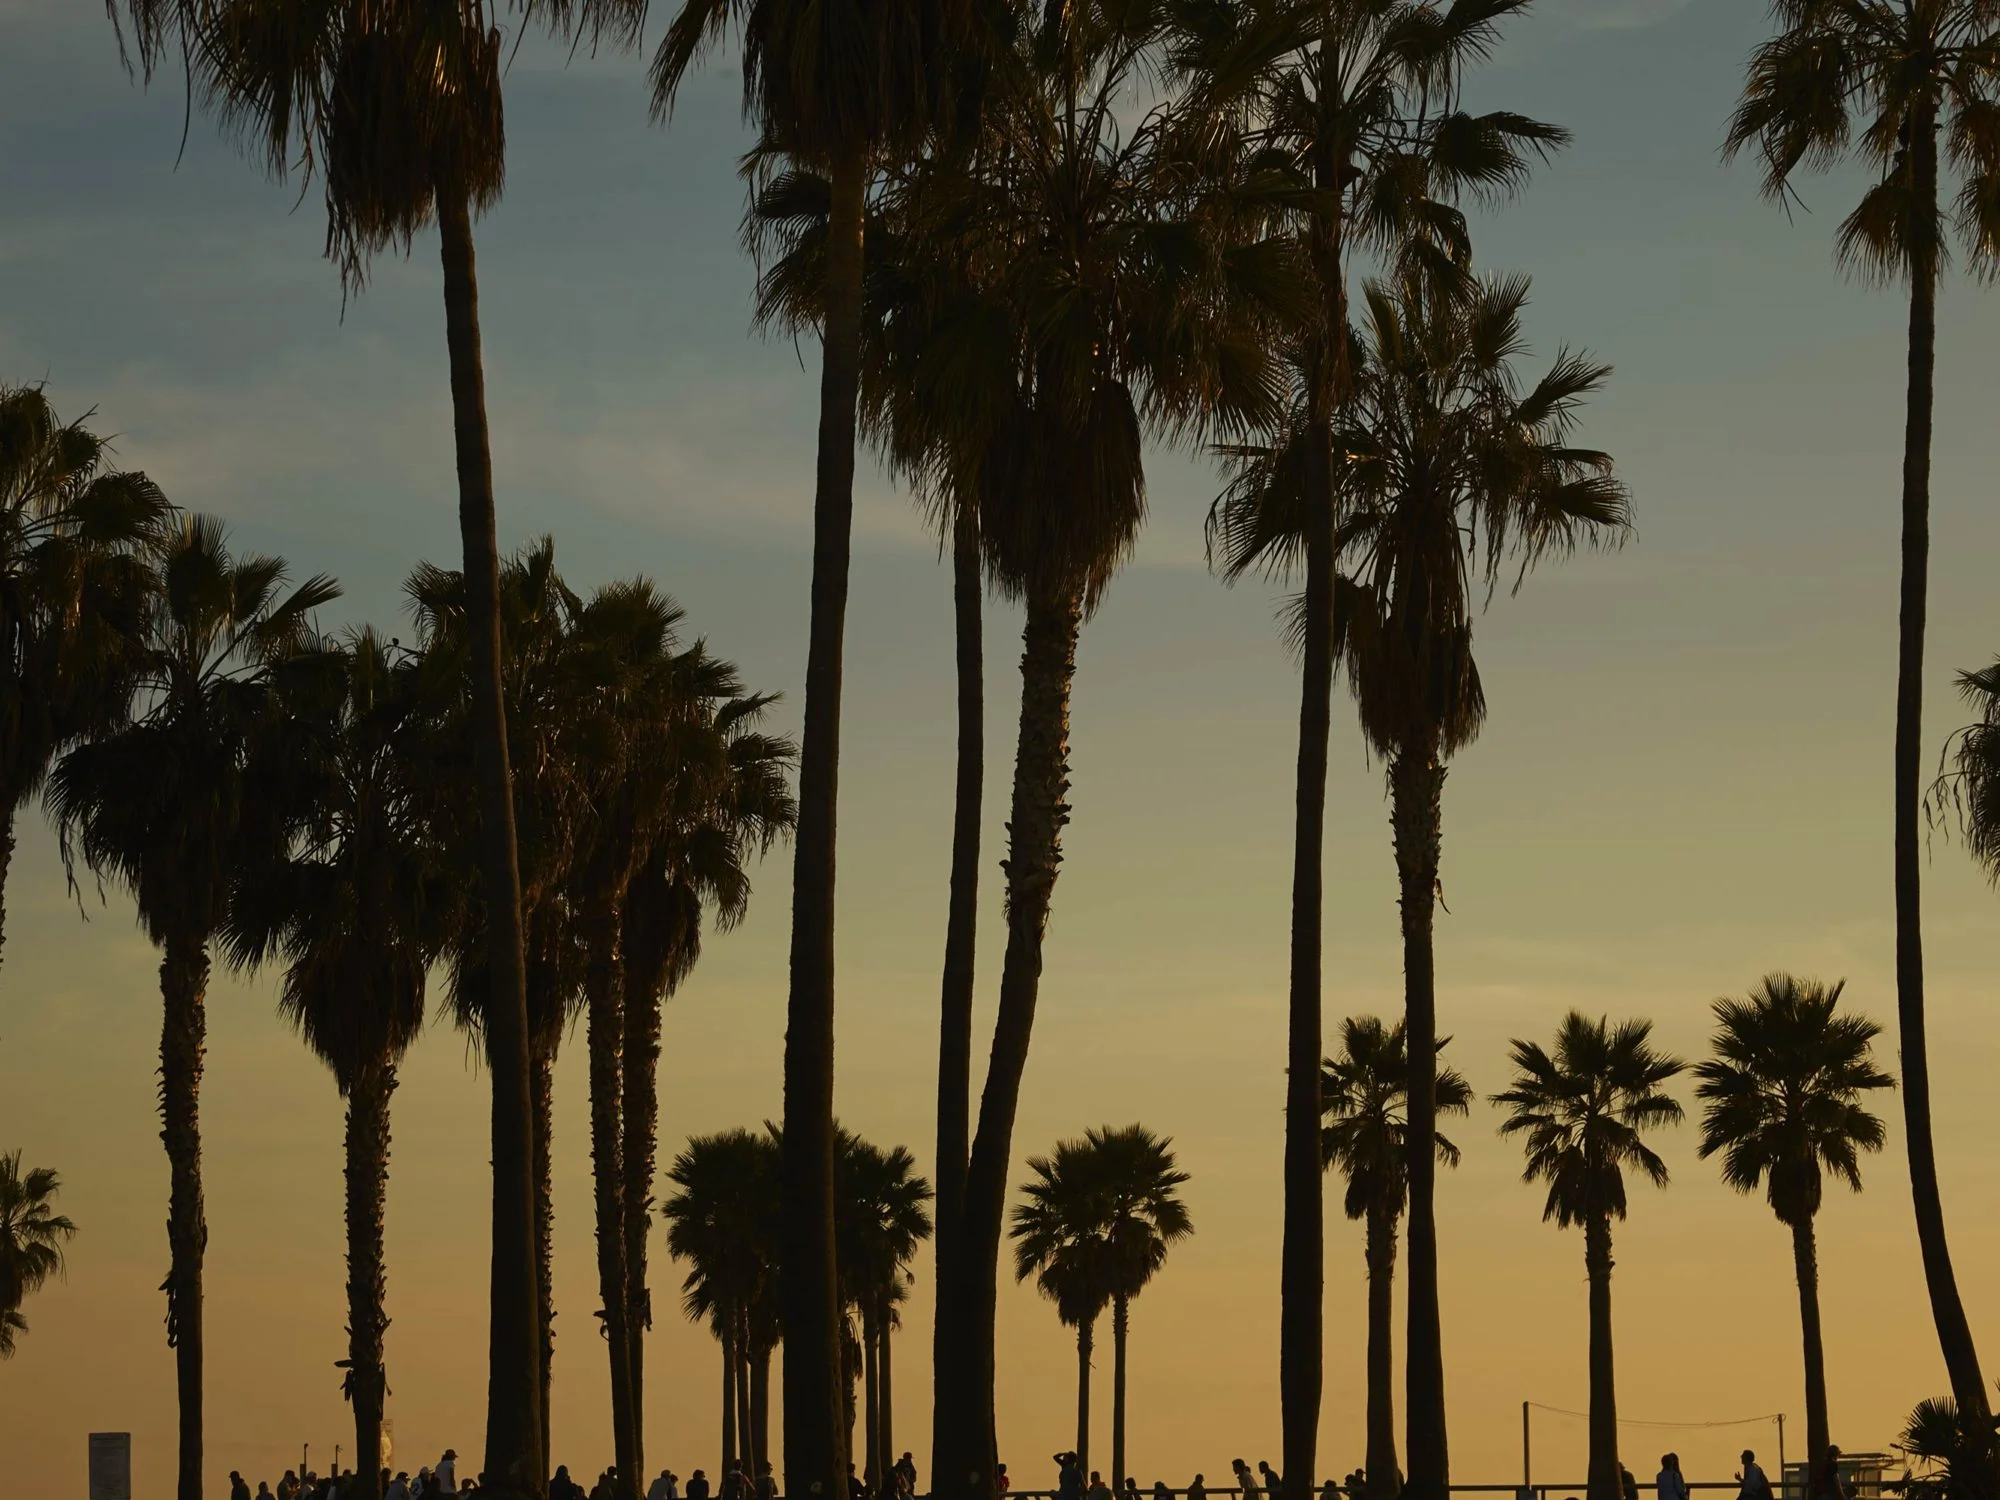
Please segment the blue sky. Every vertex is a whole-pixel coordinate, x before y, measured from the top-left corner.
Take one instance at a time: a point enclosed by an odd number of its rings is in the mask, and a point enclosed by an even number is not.
[[[1472,83],[1473,102],[1559,121],[1577,138],[1517,202],[1476,218],[1480,261],[1533,274],[1535,363],[1582,344],[1616,366],[1582,433],[1617,456],[1639,519],[1626,549],[1543,571],[1480,626],[1491,722],[1450,778],[1439,960],[1445,1026],[1481,1094],[1502,1086],[1505,1038],[1547,1034],[1565,1006],[1654,1015],[1672,1046],[1700,1050],[1708,1000],[1778,966],[1848,977],[1855,1004],[1891,1014],[1887,845],[1903,305],[1837,274],[1828,249],[1853,181],[1813,183],[1788,221],[1717,148],[1762,9],[1736,0],[1547,0]],[[1205,573],[1199,527],[1215,478],[1199,455],[1157,456],[1148,532],[1083,641],[1074,715],[1075,805],[1018,1145],[1140,1117],[1181,1143],[1199,1230],[1139,1311],[1132,1420],[1140,1474],[1173,1479],[1275,1448],[1275,1288],[1290,777],[1296,687],[1261,588],[1223,589]],[[272,184],[197,116],[185,138],[178,80],[137,88],[96,5],[0,0],[0,379],[43,381],[185,505],[226,516],[241,542],[343,580],[338,617],[394,625],[408,567],[457,551],[435,241],[387,258],[344,312],[315,194]],[[803,662],[816,350],[747,333],[752,269],[738,249],[738,80],[725,64],[693,82],[670,129],[650,127],[636,60],[579,60],[530,40],[510,72],[508,194],[478,233],[502,540],[551,532],[573,583],[648,572],[794,724]],[[30,830],[14,872],[0,1001],[0,1142],[60,1168],[83,1232],[67,1284],[40,1296],[0,1414],[0,1447],[31,1485],[67,1483],[91,1427],[132,1426],[145,1473],[165,1473],[172,1381],[157,1322],[163,1168],[150,1118],[153,961],[119,900],[80,926],[46,835]],[[912,509],[864,460],[857,523],[842,812],[841,1113],[854,1126],[927,1153],[952,745],[948,581]],[[270,981],[218,981],[208,1096],[214,1474],[339,1437],[338,1103],[328,1080],[272,1017]],[[1722,1190],[1681,1132],[1670,1193],[1638,1202],[1619,1255],[1623,1406],[1637,1416],[1721,1418],[1799,1407],[1788,1256],[1768,1213]],[[1547,1226],[1482,1105],[1443,1203],[1455,1442],[1464,1479],[1511,1479],[1519,1399],[1582,1405],[1581,1247]],[[480,1293],[460,1267],[481,1231],[482,1093],[460,1040],[440,1030],[413,1053],[399,1112],[391,1218],[392,1404],[412,1461],[478,1445]],[[1929,931],[1946,1189],[1975,1324],[2000,1351],[2000,1303],[1975,1270],[2000,1254],[2000,1185],[1981,1088],[1999,1064],[1993,895],[1942,838],[1932,852]],[[1928,745],[1958,721],[1950,674],[2000,651],[1991,591],[1995,297],[1955,278],[1942,301]],[[1860,1201],[1829,1207],[1826,1265],[1837,1441],[1867,1449],[1938,1384],[1895,1147]],[[713,948],[673,1015],[665,1077],[668,1139],[776,1114],[788,860],[767,862],[749,924]],[[1341,707],[1329,814],[1329,1015],[1397,1004],[1394,896],[1382,787]],[[572,1335],[559,1355],[557,1453],[579,1467],[609,1460],[591,1303],[580,1074],[563,1074],[559,1273]],[[1031,1458],[1062,1444],[1072,1356],[1052,1317],[1024,1291],[1002,1299],[1003,1436]],[[712,1345],[670,1315],[655,1332],[654,1445],[684,1474],[713,1446]],[[1359,1462],[1359,1241],[1329,1225],[1328,1460]],[[995,935],[1018,621],[991,608],[985,936]],[[918,1285],[899,1421],[917,1438],[929,1288]],[[1725,1477],[1736,1433],[1679,1440],[1695,1477]],[[1536,1439],[1580,1471],[1581,1430]],[[990,1006],[998,948],[987,943],[980,992]]]

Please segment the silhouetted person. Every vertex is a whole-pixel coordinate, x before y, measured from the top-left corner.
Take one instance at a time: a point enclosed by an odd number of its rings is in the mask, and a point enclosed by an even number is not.
[[[1125,1500],[1138,1500],[1139,1492],[1136,1478],[1128,1475],[1123,1482],[1124,1487],[1122,1493]]]
[[[1829,1445],[1826,1457],[1826,1470],[1822,1500],[1853,1500],[1853,1491],[1840,1472],[1841,1451],[1837,1446]]]
[[[856,1471],[856,1465],[850,1461],[847,1467],[847,1486],[850,1500],[869,1500],[866,1484],[861,1480]]]
[[[458,1490],[456,1474],[456,1450],[447,1448],[433,1471],[433,1488],[438,1494],[456,1494]]]
[[[610,1479],[609,1470],[602,1473],[590,1493],[589,1500],[616,1500],[615,1491]]]
[[[1634,1476],[1621,1460],[1619,1467],[1619,1476],[1620,1490],[1624,1500],[1638,1500],[1638,1484]]]
[[[268,1482],[260,1480],[256,1494],[256,1500],[273,1500],[272,1493],[269,1488]]]
[[[251,1493],[247,1484],[238,1471],[231,1471],[229,1476],[230,1482],[230,1500],[251,1500]]]
[[[1006,1463],[998,1463],[996,1467],[994,1479],[994,1492],[996,1497],[1005,1497],[1010,1493],[1011,1485]]]
[[[1265,1492],[1275,1500],[1282,1494],[1282,1481],[1277,1472],[1272,1469],[1268,1462],[1259,1460],[1258,1469],[1262,1477]]]
[[[1232,1468],[1242,1500],[1260,1500],[1260,1491],[1256,1477],[1246,1462],[1240,1458],[1232,1460]]]
[[[1742,1468],[1738,1476],[1740,1486],[1738,1500],[1775,1500],[1769,1480],[1762,1468],[1756,1463],[1753,1450],[1745,1449],[1741,1455]]]
[[[1110,1500],[1111,1493],[1104,1481],[1099,1471],[1091,1471],[1087,1492],[1088,1500]]]
[[[1205,1476],[1197,1472],[1187,1488],[1187,1494],[1188,1500],[1207,1500],[1207,1491],[1205,1485]]]
[[[711,1487],[704,1470],[697,1468],[689,1479],[686,1489],[686,1500],[710,1500]]]
[[[1152,1490],[1153,1500],[1173,1500],[1172,1491],[1164,1480],[1156,1480]]]
[[[1057,1491],[1058,1500],[1081,1500],[1083,1489],[1083,1477],[1078,1456],[1073,1450],[1054,1455],[1059,1467]]]
[[[409,1478],[406,1471],[397,1471],[384,1489],[383,1500],[411,1500]],[[264,1500],[261,1490],[258,1500]]]
[[[1662,1456],[1660,1469],[1656,1477],[1657,1500],[1690,1500],[1688,1485],[1681,1471],[1678,1455],[1670,1452]]]
[[[911,1452],[905,1451],[893,1466],[893,1472],[904,1480],[906,1494],[914,1496],[917,1491],[917,1471]]]

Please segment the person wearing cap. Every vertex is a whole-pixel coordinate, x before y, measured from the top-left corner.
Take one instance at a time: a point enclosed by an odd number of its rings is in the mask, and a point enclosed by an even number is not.
[[[455,1450],[447,1447],[433,1471],[432,1489],[435,1493],[456,1494],[458,1490],[455,1464],[457,1456]]]

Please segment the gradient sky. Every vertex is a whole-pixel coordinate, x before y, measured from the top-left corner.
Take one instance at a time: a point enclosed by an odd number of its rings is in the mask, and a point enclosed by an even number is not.
[[[1546,0],[1476,81],[1473,100],[1562,122],[1577,142],[1477,235],[1483,264],[1534,275],[1537,361],[1569,341],[1616,365],[1583,435],[1616,455],[1638,505],[1631,546],[1540,573],[1479,627],[1491,720],[1448,782],[1438,984],[1452,1058],[1484,1095],[1504,1086],[1507,1038],[1548,1035],[1565,1008],[1653,1016],[1667,1045],[1698,1055],[1712,1000],[1778,967],[1847,981],[1854,1005],[1891,1017],[1890,764],[1902,303],[1840,277],[1828,249],[1852,183],[1817,184],[1789,223],[1716,148],[1762,9],[1739,0]],[[1162,453],[1152,467],[1152,523],[1079,652],[1071,823],[1016,1145],[1021,1156],[1092,1125],[1140,1119],[1177,1140],[1197,1230],[1134,1310],[1131,1451],[1142,1483],[1275,1454],[1286,917],[1296,684],[1261,587],[1221,588],[1204,569],[1199,525],[1216,480],[1200,458]],[[227,517],[239,541],[344,581],[329,620],[399,625],[399,583],[416,560],[457,557],[445,363],[434,238],[345,307],[322,248],[317,196],[270,184],[197,118],[181,152],[182,91],[130,83],[96,4],[0,0],[0,380],[44,380],[65,416],[85,412],[181,504]],[[487,362],[503,542],[551,531],[573,584],[649,573],[795,727],[804,655],[816,350],[746,335],[752,270],[737,249],[737,79],[721,66],[694,82],[670,131],[648,127],[636,60],[565,61],[531,42],[511,69],[508,196],[479,230]],[[166,1173],[155,1122],[156,960],[117,893],[80,918],[47,831],[28,815],[11,885],[0,1007],[0,1145],[60,1171],[78,1235],[66,1279],[27,1304],[32,1331],[0,1375],[0,1464],[22,1495],[79,1494],[88,1430],[131,1429],[140,1496],[169,1492],[174,1378],[162,1331]],[[863,462],[848,637],[839,958],[839,1111],[848,1125],[928,1159],[953,739],[948,576],[907,501]],[[209,1474],[275,1478],[309,1441],[319,1468],[353,1433],[344,1403],[339,1103],[330,1077],[275,1018],[273,981],[217,980],[206,1085]],[[1636,1191],[1615,1274],[1622,1412],[1634,1419],[1700,1423],[1787,1411],[1804,1438],[1788,1238],[1763,1205],[1724,1189],[1684,1128],[1663,1142],[1674,1185]],[[487,1163],[484,1083],[462,1038],[440,1026],[414,1049],[397,1096],[389,1227],[389,1366],[399,1465],[481,1447]],[[1455,1478],[1500,1483],[1518,1475],[1520,1402],[1586,1403],[1581,1236],[1552,1228],[1481,1102],[1439,1200]],[[1993,1149],[1995,898],[1953,843],[1936,839],[1927,894],[1937,1141],[1954,1246],[1974,1327],[2000,1367],[2000,1161]],[[1893,1099],[1890,1143],[1861,1198],[1831,1193],[1820,1231],[1834,1439],[1851,1451],[1886,1445],[1912,1403],[1945,1388],[1922,1289]],[[1950,675],[2000,651],[1988,564],[2000,535],[1990,496],[1999,300],[1954,280],[1942,300],[1927,746],[1961,720]],[[789,855],[763,865],[749,922],[711,949],[668,1015],[663,1141],[778,1115]],[[1328,814],[1328,1017],[1401,1003],[1385,794],[1342,702]],[[611,1456],[591,1246],[582,1047],[569,1047],[558,1087],[556,1459],[592,1476]],[[1070,1434],[1074,1348],[1046,1305],[1013,1287],[1001,1295],[1001,1435],[1016,1485],[1041,1484]],[[715,1345],[679,1316],[658,1250],[648,1454],[684,1474],[718,1455]],[[1325,1468],[1361,1462],[1362,1235],[1336,1216],[1328,1230]],[[991,1018],[1018,615],[991,609],[981,996]],[[1776,1447],[1770,1427],[1626,1431],[1626,1458],[1644,1476],[1671,1445],[1696,1479],[1726,1479],[1739,1446]],[[929,1279],[923,1264],[898,1359],[898,1440],[927,1468]],[[1538,1418],[1537,1478],[1582,1479],[1582,1423]]]

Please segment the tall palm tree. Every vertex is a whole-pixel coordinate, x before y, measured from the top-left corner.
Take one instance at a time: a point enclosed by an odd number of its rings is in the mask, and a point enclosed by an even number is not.
[[[690,1318],[708,1320],[722,1350],[722,1461],[724,1474],[739,1455],[739,1434],[748,1415],[739,1408],[740,1372],[747,1353],[743,1337],[750,1312],[765,1287],[778,1273],[781,1168],[776,1134],[739,1129],[691,1139],[669,1167],[668,1178],[676,1189],[663,1205],[669,1253],[690,1263],[683,1284],[684,1306]]]
[[[132,890],[141,924],[162,954],[161,1119],[170,1169],[168,1339],[175,1351],[179,1422],[178,1500],[201,1500],[203,1444],[202,1263],[207,1235],[203,1205],[199,1111],[211,942],[224,924],[235,869],[276,834],[269,807],[248,794],[247,750],[271,713],[277,678],[313,640],[310,613],[339,594],[332,581],[317,576],[284,593],[285,563],[273,557],[232,555],[221,522],[189,515],[154,548],[155,590],[139,637],[138,714],[126,727],[72,748],[51,774],[48,798],[71,870],[77,858]]]
[[[1521,576],[1542,557],[1617,540],[1628,523],[1627,497],[1605,453],[1570,446],[1577,407],[1610,373],[1582,356],[1560,350],[1545,375],[1524,392],[1514,366],[1525,350],[1520,323],[1529,285],[1521,278],[1456,285],[1412,263],[1365,288],[1361,328],[1350,337],[1351,387],[1333,440],[1342,456],[1333,654],[1346,668],[1365,738],[1387,763],[1402,929],[1409,1062],[1408,1129],[1413,1143],[1435,1136],[1437,1023],[1433,931],[1442,837],[1442,792],[1449,758],[1477,737],[1486,704],[1473,651],[1473,616],[1506,568]],[[1447,1470],[1435,1257],[1435,1152],[1413,1145],[1408,1157],[1410,1203],[1406,1450],[1412,1489],[1437,1500]],[[1314,430],[1311,402],[1294,402],[1290,427],[1273,441],[1237,448],[1232,489],[1219,503],[1224,556],[1254,559],[1293,531],[1284,514],[1301,502]]]
[[[864,1476],[877,1490],[884,1486],[893,1456],[888,1450],[889,1415],[885,1389],[896,1300],[909,1281],[909,1262],[932,1231],[930,1183],[915,1173],[915,1157],[901,1145],[884,1150],[843,1130],[837,1168],[837,1249],[846,1295],[858,1314],[864,1393]]]
[[[1337,422],[1354,393],[1349,344],[1349,263],[1356,248],[1414,258],[1458,280],[1467,256],[1464,223],[1451,201],[1468,190],[1489,197],[1524,183],[1531,158],[1566,142],[1566,132],[1510,112],[1470,115],[1457,106],[1462,77],[1496,42],[1500,28],[1527,0],[1442,4],[1427,0],[1272,0],[1264,5],[1181,5],[1176,58],[1201,106],[1236,124],[1299,242],[1310,292],[1286,339],[1296,412],[1281,494],[1267,481],[1224,496],[1211,531],[1212,553],[1227,580],[1254,568],[1304,577],[1297,619],[1303,671],[1296,775],[1290,958],[1280,1372],[1286,1500],[1309,1500],[1317,1465],[1323,1331],[1323,1220],[1317,1079],[1322,1047],[1321,967],[1325,791],[1335,657]],[[1411,1481],[1422,1500],[1443,1500],[1448,1474],[1430,1158],[1425,1152],[1413,1181],[1409,1356]],[[1419,1129],[1435,1128],[1430,1093],[1419,1086],[1414,1114]]]
[[[1863,1106],[1865,1092],[1893,1086],[1893,1079],[1872,1064],[1871,1044],[1882,1028],[1864,1015],[1835,1012],[1844,982],[1828,985],[1775,972],[1755,985],[1747,998],[1715,1001],[1714,1057],[1697,1066],[1697,1097],[1705,1102],[1699,1156],[1721,1156],[1724,1181],[1742,1193],[1764,1189],[1773,1213],[1791,1230],[1804,1346],[1808,1471],[1807,1494],[1813,1500],[1831,1492],[1827,1451],[1830,1440],[1818,1294],[1818,1266],[1814,1225],[1828,1171],[1859,1192],[1861,1153],[1881,1150],[1886,1136],[1881,1120]]]
[[[1096,1321],[1111,1303],[1113,1278],[1104,1231],[1102,1198],[1091,1178],[1089,1149],[1084,1141],[1060,1141],[1050,1156],[1029,1158],[1030,1180],[1021,1187],[1010,1231],[1015,1243],[1015,1269],[1017,1281],[1035,1277],[1038,1291],[1056,1307],[1060,1322],[1077,1330],[1078,1366],[1077,1429],[1074,1450],[1088,1473],[1091,1420],[1091,1369]]]
[[[1387,1026],[1376,1017],[1350,1017],[1342,1025],[1342,1052],[1325,1060],[1321,1073],[1323,1158],[1327,1166],[1338,1166],[1346,1181],[1344,1207],[1347,1218],[1366,1221],[1365,1259],[1368,1281],[1366,1372],[1366,1493],[1370,1500],[1393,1500],[1401,1488],[1394,1427],[1392,1297],[1398,1224],[1408,1201],[1408,1151],[1407,1100],[1410,1075],[1404,1025]],[[1437,1113],[1467,1115],[1472,1093],[1464,1077],[1448,1066],[1434,1073]],[[1434,1148],[1439,1163],[1456,1167],[1460,1151],[1448,1138],[1434,1131]]]
[[[501,34],[485,0],[343,0],[303,11],[286,0],[125,0],[148,73],[170,42],[178,41],[192,86],[276,177],[318,173],[328,216],[327,250],[349,292],[361,289],[375,253],[402,246],[435,222],[439,236],[464,571],[468,592],[471,729],[479,815],[477,835],[490,950],[486,1036],[492,1083],[493,1238],[490,1288],[487,1446],[482,1468],[499,1495],[537,1493],[546,1485],[537,1376],[529,1041],[518,860],[500,668],[499,562],[472,222],[498,200],[505,174]]]
[[[1620,1500],[1620,1484],[1610,1290],[1612,1259],[1611,1222],[1626,1217],[1625,1171],[1632,1168],[1663,1188],[1669,1179],[1666,1164],[1643,1139],[1648,1131],[1682,1120],[1682,1107],[1662,1089],[1686,1065],[1652,1046],[1650,1021],[1630,1020],[1613,1027],[1572,1010],[1559,1026],[1552,1052],[1531,1041],[1514,1040],[1509,1049],[1516,1073],[1512,1086],[1492,1100],[1509,1110],[1499,1132],[1522,1136],[1527,1159],[1524,1181],[1548,1183],[1543,1220],[1584,1228],[1589,1289],[1589,1458],[1587,1476],[1589,1500]]]
[[[0,386],[0,947],[4,946],[5,886],[14,846],[14,818],[40,787],[55,756],[82,737],[119,724],[129,704],[149,580],[142,550],[171,512],[165,497],[143,474],[110,470],[106,442],[77,422],[63,424],[40,386]]]
[[[1903,280],[1909,288],[1904,449],[1901,488],[1901,563],[1894,761],[1894,860],[1899,1045],[1904,1115],[1915,1215],[1933,1317],[1956,1401],[1978,1432],[1992,1410],[1951,1262],[1936,1169],[1931,1123],[1921,930],[1920,820],[1924,641],[1926,621],[1937,292],[1946,254],[1945,198],[1957,187],[1952,215],[1969,260],[1982,273],[2000,263],[2000,134],[1992,123],[2000,104],[2000,9],[1989,0],[1775,0],[1776,36],[1752,53],[1742,99],[1728,127],[1726,154],[1754,147],[1767,195],[1782,203],[1794,196],[1796,176],[1857,158],[1870,184],[1836,235],[1839,262],[1875,280]]]
[[[27,1296],[64,1269],[63,1246],[76,1235],[76,1225],[68,1218],[53,1212],[53,1203],[60,1189],[59,1175],[50,1168],[22,1169],[22,1151],[0,1154],[0,1359],[14,1355],[17,1337],[29,1327],[19,1311]]]
[[[324,671],[303,679],[277,704],[282,723],[251,755],[252,791],[280,808],[290,837],[267,857],[238,868],[226,930],[229,957],[244,968],[277,956],[286,964],[279,1009],[332,1071],[347,1105],[345,1134],[348,1330],[345,1388],[355,1416],[355,1494],[363,1500],[380,1500],[381,1442],[387,1388],[384,1229],[389,1163],[391,1103],[400,1060],[422,1028],[426,971],[439,951],[448,896],[448,863],[427,837],[409,727],[416,712],[417,673],[368,629],[347,638]]]
[[[833,1239],[835,1134],[833,1102],[835,853],[844,622],[848,584],[861,338],[865,204],[875,171],[912,151],[928,127],[948,116],[958,68],[947,65],[974,35],[976,0],[683,0],[651,63],[656,117],[669,114],[686,73],[734,21],[740,30],[746,114],[755,120],[767,151],[823,174],[830,186],[821,320],[822,362],[814,518],[814,563],[800,767],[785,1071],[785,1198],[792,1265],[784,1281],[786,1489],[803,1495],[814,1482],[833,1495],[846,1481],[840,1396],[840,1300]],[[613,30],[635,38],[647,9],[642,0],[606,0]]]

